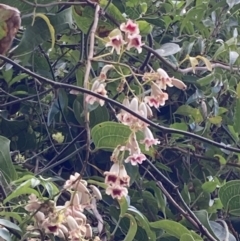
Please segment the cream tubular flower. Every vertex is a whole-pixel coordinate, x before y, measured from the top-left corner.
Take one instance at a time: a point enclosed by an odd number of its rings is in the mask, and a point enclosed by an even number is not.
[[[156,82],[157,84],[160,88],[161,89],[166,90],[167,86],[172,87],[173,87],[172,80],[173,79],[169,77],[166,71],[161,68],[157,69],[157,71],[158,75],[159,73],[159,78]]]
[[[139,143],[145,144],[145,150],[148,151],[150,150],[148,149],[154,145],[160,144],[160,141],[157,139],[155,139],[151,131],[148,127],[146,127],[143,132],[145,137],[144,140],[143,140]]]

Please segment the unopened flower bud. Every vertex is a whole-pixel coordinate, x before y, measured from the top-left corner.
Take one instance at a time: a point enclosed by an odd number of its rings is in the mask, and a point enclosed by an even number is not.
[[[187,88],[187,87],[181,80],[174,78],[172,78],[172,84],[179,89],[184,90],[188,89]]]

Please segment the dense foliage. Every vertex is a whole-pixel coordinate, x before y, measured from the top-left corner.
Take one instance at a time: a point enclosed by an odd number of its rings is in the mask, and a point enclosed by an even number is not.
[[[240,192],[239,170],[240,166],[240,128],[239,35],[239,0],[189,0],[183,1],[161,0],[74,0],[64,2],[55,0],[0,0],[0,182],[1,202],[0,237],[4,240],[107,240],[191,241],[195,240],[228,241],[239,240]]]

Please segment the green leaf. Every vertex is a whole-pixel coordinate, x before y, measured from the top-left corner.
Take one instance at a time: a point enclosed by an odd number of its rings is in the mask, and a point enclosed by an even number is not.
[[[120,217],[123,217],[125,213],[126,213],[129,206],[127,199],[124,197],[123,197],[119,200],[118,201],[120,206],[121,212],[120,213]]]
[[[141,20],[137,21],[137,22],[139,26],[140,34],[143,36],[147,35],[152,32],[152,25],[149,23],[143,20]]]
[[[191,107],[192,106],[186,105],[181,105],[174,114],[177,114],[185,116],[192,116],[194,118],[195,122],[199,122],[203,121],[202,115],[201,114],[199,110],[199,109]]]
[[[197,80],[197,83],[201,85],[202,86],[208,85],[213,81],[214,77],[214,73],[212,73],[208,75],[201,78]]]
[[[24,175],[24,176],[18,179],[13,181],[13,184],[19,184],[17,183],[21,184],[25,181],[30,180],[33,178],[35,178],[34,175],[27,174],[29,175]]]
[[[5,137],[1,136],[0,137],[0,164],[1,168],[0,171],[1,171],[8,182],[13,181],[17,179],[17,174],[14,166],[11,159],[10,152],[10,140]]]
[[[2,71],[3,76],[4,80],[8,83],[12,80],[13,74],[13,68],[10,69],[6,71]]]
[[[142,2],[144,3],[140,3],[140,7],[142,14],[145,14],[147,11],[148,7],[146,2]]]
[[[212,116],[214,117],[209,117],[208,119],[211,124],[219,125],[222,121],[222,117],[220,116]]]
[[[67,106],[68,102],[68,97],[65,90],[63,89],[59,89],[58,92],[58,97],[54,99],[54,100],[49,110],[48,115],[47,121],[47,125],[50,126],[53,121],[58,113],[61,113],[61,109],[63,112],[64,110]]]
[[[191,236],[193,235],[188,234],[185,234],[181,235],[180,241],[195,241],[195,239]]]
[[[213,180],[212,181],[208,181],[202,184],[202,187],[203,191],[210,193],[212,193],[216,188],[218,184],[218,183]]]
[[[9,220],[1,219],[0,220],[0,225],[4,226],[4,227],[18,231],[22,232],[20,231],[22,230],[18,227],[20,226],[18,226],[14,223],[10,222]]]
[[[234,124],[233,126],[235,131],[239,134],[240,134],[240,120],[239,122],[240,118],[240,99],[237,99],[236,102],[234,117]]]
[[[199,220],[210,233],[216,238],[217,238],[211,227],[208,216],[208,212],[205,210],[197,210],[199,211],[194,211],[194,213]]]
[[[236,89],[237,94],[237,98],[240,99],[240,83],[238,83]]]
[[[180,122],[182,123],[174,123],[170,125],[170,128],[173,128],[179,130],[187,131],[188,129],[188,127],[186,123]],[[177,138],[182,138],[183,136],[184,135],[176,134],[172,134],[172,137]]]
[[[132,215],[126,213],[124,216],[128,218],[129,218],[130,222],[130,224],[128,232],[124,239],[124,241],[132,241],[134,238],[136,234],[137,230],[137,223],[135,219]]]
[[[31,188],[25,186],[21,186],[21,187],[17,189],[13,192],[4,200],[4,204],[15,198],[19,198],[21,195],[30,194],[36,194],[34,195],[39,196],[39,193],[35,190]]]
[[[20,213],[14,212],[2,211],[1,213],[0,211],[0,216],[7,218],[12,218],[14,219],[19,223],[23,222],[22,221],[22,219],[20,215],[18,214]]]
[[[228,162],[226,160],[223,156],[216,154],[213,156],[218,158],[221,165],[224,165]]]
[[[180,239],[181,235],[186,234],[190,234],[190,231],[185,227],[181,224],[177,222],[170,220],[159,220],[161,221],[151,222],[150,223],[150,227],[157,229],[161,229],[168,233],[170,235]]]
[[[166,202],[160,188],[157,185],[156,187],[156,183],[152,181],[149,181],[145,183],[144,186],[146,189],[150,189],[153,190],[154,194],[154,196],[156,199],[158,207],[162,212],[165,218],[166,218],[166,211],[165,213],[166,206]]]
[[[128,210],[128,214],[129,213],[133,214],[138,223],[138,225],[144,229],[148,237],[148,241],[156,241],[156,237],[155,232],[153,232],[150,228],[148,219],[138,210],[134,207],[133,206],[129,206]]]
[[[118,22],[121,23],[125,22],[126,20],[123,16],[122,12],[120,11],[119,10],[114,4],[110,2],[110,5],[108,0],[100,0],[100,6],[104,8],[107,4],[108,6],[108,7],[106,11],[109,14]]]
[[[37,12],[46,12],[46,8],[40,7],[35,8],[35,7],[30,5],[30,4],[23,2],[17,1],[5,0],[1,0],[1,3],[17,8],[21,13],[22,14],[27,14],[31,13],[35,10]],[[48,4],[56,1],[54,0],[38,0],[37,4]],[[53,9],[51,8],[50,8],[51,10]]]
[[[238,216],[240,215],[240,180],[234,180],[228,182],[219,189],[219,197],[226,211],[233,215]]]
[[[18,74],[18,75],[8,82],[8,86],[10,87],[11,86],[15,83],[29,76],[27,75],[29,74],[21,73],[23,74]]]
[[[116,146],[121,145],[125,145],[131,133],[131,131],[129,127],[125,125],[119,123],[109,122],[104,122],[100,124],[99,124],[94,127],[93,128],[91,132],[93,141],[97,149],[108,149],[113,150]]]
[[[34,51],[35,47],[44,42],[45,42],[50,39],[50,36],[48,27],[46,23],[43,19],[39,18],[35,21],[33,26],[27,26],[20,43],[17,48],[13,51],[14,55],[20,55],[26,53],[28,53]],[[50,15],[48,15],[48,17],[49,21],[55,30],[56,33],[59,34],[67,30],[68,31],[73,27],[72,10],[72,8],[67,8],[67,9],[60,12],[56,14]]]

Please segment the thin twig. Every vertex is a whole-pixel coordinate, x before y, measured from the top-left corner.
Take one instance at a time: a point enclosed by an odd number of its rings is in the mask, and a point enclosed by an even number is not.
[[[51,87],[50,89],[43,91],[38,94],[32,95],[25,97],[21,98],[14,96],[15,99],[17,99],[9,102],[3,103],[5,104],[0,104],[0,108],[6,107],[17,103],[30,100],[35,98],[39,96],[40,98],[43,94],[44,95],[50,92],[51,91],[52,91]],[[0,93],[1,91],[4,92],[4,91],[1,87],[0,89]]]

